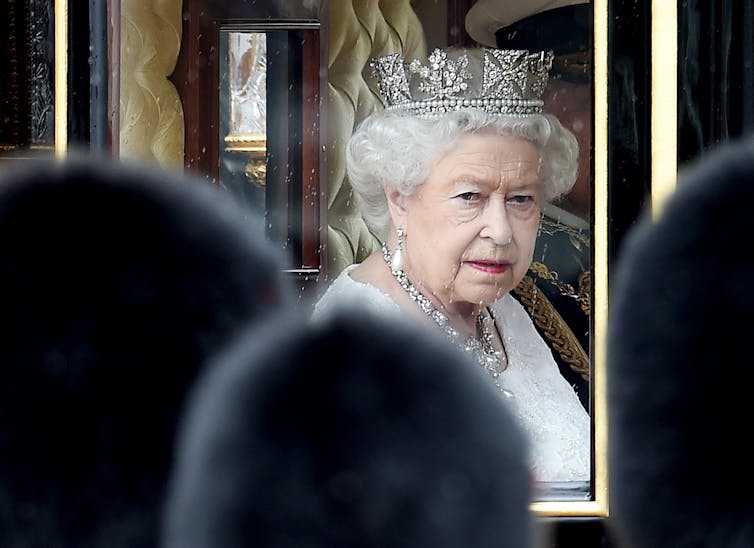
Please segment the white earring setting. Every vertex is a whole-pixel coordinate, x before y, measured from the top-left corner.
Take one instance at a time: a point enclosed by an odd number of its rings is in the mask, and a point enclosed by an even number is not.
[[[403,266],[403,247],[405,239],[405,229],[401,227],[396,229],[397,241],[398,239],[396,249],[393,255],[390,262],[390,266],[393,273],[400,272]]]

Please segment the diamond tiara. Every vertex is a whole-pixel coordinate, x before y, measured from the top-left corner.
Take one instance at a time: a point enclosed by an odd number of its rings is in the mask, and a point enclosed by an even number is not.
[[[429,56],[427,65],[416,59],[407,64],[399,53],[374,58],[370,64],[378,89],[384,100],[388,110],[399,110],[424,117],[465,109],[476,109],[495,114],[522,116],[541,113],[543,103],[541,96],[546,86],[553,59],[553,51],[531,53],[527,50],[506,50],[487,48],[456,48],[448,50],[436,49]]]

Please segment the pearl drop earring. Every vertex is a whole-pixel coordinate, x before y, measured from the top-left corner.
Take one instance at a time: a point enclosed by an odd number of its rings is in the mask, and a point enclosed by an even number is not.
[[[400,227],[396,229],[396,232],[398,240],[396,248],[391,261],[391,270],[394,272],[399,272],[402,270],[403,260],[403,248],[405,237],[405,232],[404,228]]]

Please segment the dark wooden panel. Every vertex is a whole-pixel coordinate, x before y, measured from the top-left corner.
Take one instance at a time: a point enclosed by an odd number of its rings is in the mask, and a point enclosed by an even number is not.
[[[319,53],[321,41],[318,33],[309,33],[311,37],[304,42],[303,58],[310,60],[303,65],[302,86],[303,101],[307,107],[302,110],[302,124],[304,141],[312,144],[302,150],[302,178],[301,200],[302,208],[301,229],[303,237],[301,244],[301,267],[306,268],[319,268],[321,264],[325,264],[320,255],[322,232],[319,228],[327,225],[322,223],[320,203],[327,204],[327,199],[320,200],[320,173],[325,173],[320,167],[320,158],[326,156],[321,151],[320,143],[324,140],[320,126],[319,105],[321,95],[320,78],[321,67]]]
[[[7,0],[0,8],[0,16],[3,22],[0,34],[0,45],[4,53],[0,57],[0,76],[3,84],[0,88],[0,109],[3,122],[0,126],[0,143],[5,151],[11,151],[18,147],[27,147],[31,142],[31,98],[30,94],[31,74],[30,69],[31,33],[29,3],[17,0]]]
[[[280,244],[291,259],[292,274],[308,287],[313,285],[325,267],[326,209],[326,159],[322,149],[327,81],[326,71],[321,70],[327,61],[326,36],[321,14],[327,14],[326,2],[308,3],[309,7],[269,2],[211,2],[207,0],[189,0],[184,3],[182,44],[175,71],[171,79],[176,86],[183,105],[186,132],[185,149],[185,168],[204,176],[214,183],[220,183],[220,74],[223,46],[220,41],[226,31],[267,32],[269,54],[267,72],[267,140],[265,200],[266,204],[265,231],[269,239]]]

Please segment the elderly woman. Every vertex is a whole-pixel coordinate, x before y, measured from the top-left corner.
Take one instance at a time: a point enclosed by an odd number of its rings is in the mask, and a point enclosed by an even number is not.
[[[532,441],[532,471],[536,481],[588,481],[590,466],[589,418],[570,385],[561,377],[551,352],[524,309],[508,292],[522,280],[531,262],[543,204],[569,191],[577,175],[578,147],[575,137],[552,116],[541,113],[541,94],[546,84],[552,54],[530,54],[523,50],[460,49],[433,51],[426,66],[418,61],[406,64],[397,54],[374,60],[373,68],[387,108],[368,117],[356,130],[347,149],[347,165],[350,183],[367,224],[383,240],[383,250],[344,270],[315,305],[315,319],[327,316],[335,307],[358,305],[379,313],[424,324],[454,341],[485,371],[502,396],[510,402]]]

